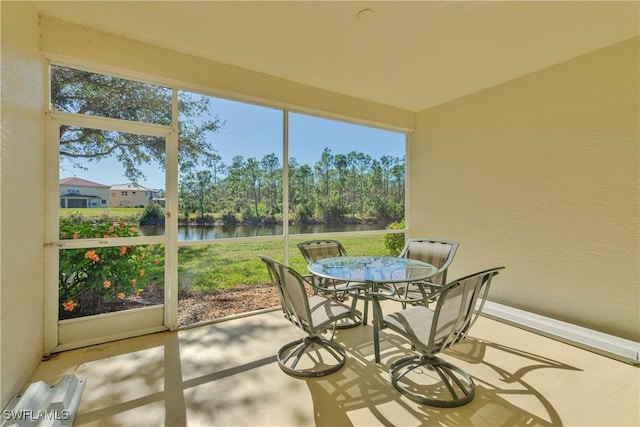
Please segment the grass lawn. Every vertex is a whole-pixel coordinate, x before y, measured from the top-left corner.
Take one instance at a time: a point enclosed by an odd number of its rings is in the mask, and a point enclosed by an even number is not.
[[[265,266],[256,255],[263,254],[283,262],[284,247],[282,241],[260,242],[224,243],[216,243],[204,246],[188,246],[179,248],[178,257],[178,281],[180,290],[191,291],[218,290],[230,288],[239,285],[254,285],[268,283],[270,279]],[[384,244],[384,235],[365,235],[361,237],[353,236],[339,238],[350,255],[390,255]],[[98,208],[72,209],[60,209],[61,218],[80,213],[85,219],[100,218],[107,215],[111,218],[121,218],[127,221],[142,214],[144,208]],[[289,264],[303,275],[307,274],[306,264],[296,245],[301,241],[314,239],[313,234],[303,238],[291,239],[289,249]],[[159,266],[148,266],[148,277],[156,277],[162,281],[163,273],[164,255],[161,247],[153,247],[147,256],[160,259]]]
[[[265,266],[257,256],[259,254],[270,256],[279,261],[283,261],[283,251],[282,242],[258,242],[254,243],[225,243],[215,244],[199,247],[182,247],[179,251],[179,286],[181,290],[195,291],[224,289],[243,284],[253,285],[266,283],[270,280]],[[350,255],[390,255],[384,245],[384,235],[372,236],[368,235],[364,237],[345,237],[340,239]],[[289,265],[302,274],[307,274],[306,264],[297,247],[297,243],[310,238],[291,240],[289,250]]]

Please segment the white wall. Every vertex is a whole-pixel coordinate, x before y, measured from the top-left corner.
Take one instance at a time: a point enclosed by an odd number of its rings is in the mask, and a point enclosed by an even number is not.
[[[639,132],[638,37],[420,113],[417,118],[417,129],[409,138],[409,197],[408,219],[413,237],[440,237],[460,241],[461,246],[452,266],[451,278],[491,266],[505,265],[508,269],[498,278],[490,296],[493,300],[640,342]]]
[[[1,108],[0,211],[1,246],[0,271],[0,405],[4,405],[14,393],[18,392],[43,355],[43,215],[44,193],[44,85],[46,72],[39,50],[39,31],[36,13],[30,3],[10,2],[1,2],[1,87],[2,91]]]

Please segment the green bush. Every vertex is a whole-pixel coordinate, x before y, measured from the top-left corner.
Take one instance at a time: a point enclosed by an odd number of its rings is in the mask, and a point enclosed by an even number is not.
[[[404,216],[404,208],[403,204],[394,202],[388,198],[380,197],[375,197],[371,203],[368,210],[368,214],[384,222],[389,221],[396,221]]]
[[[234,213],[230,212],[226,212],[228,213],[223,214],[221,218],[222,222],[226,225],[236,225],[238,222],[238,220]]]
[[[102,303],[123,300],[130,297],[139,298],[141,293],[149,283],[149,276],[144,268],[161,262],[157,259],[147,259],[153,253],[147,247],[138,245],[134,246],[125,245],[112,247],[102,247],[91,249],[68,249],[60,251],[59,282],[59,301],[64,312],[70,312],[77,309],[85,314],[90,314],[99,309]],[[91,221],[84,220],[80,214],[60,221],[60,238],[65,239],[133,237],[139,235],[135,224],[120,222],[113,222],[107,217]]]
[[[384,238],[384,243],[389,253],[395,256],[399,255],[401,251],[404,246],[405,241],[405,237],[403,233],[395,233],[391,234],[386,234]],[[403,219],[398,222],[393,222],[387,225],[385,229],[393,230],[404,229],[405,227],[405,220]]]
[[[312,204],[308,203],[300,203],[296,208],[295,215],[297,220],[301,223],[309,223],[313,221],[314,208]]]
[[[147,204],[144,210],[140,219],[140,225],[159,225],[164,223],[164,213],[162,207],[157,203],[152,201]]]

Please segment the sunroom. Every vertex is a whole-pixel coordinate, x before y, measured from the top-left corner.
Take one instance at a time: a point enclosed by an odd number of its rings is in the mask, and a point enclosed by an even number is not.
[[[62,355],[69,349],[135,336],[131,349],[120,354],[111,347],[108,360],[135,363],[135,353],[163,347],[166,360],[174,360],[183,339],[211,343],[207,351],[222,357],[221,349],[206,334],[247,333],[248,328],[283,328],[269,313],[242,319],[224,329],[224,323],[179,332],[176,307],[179,248],[192,246],[180,241],[170,219],[162,234],[133,241],[133,245],[156,245],[172,255],[164,259],[165,305],[134,319],[124,317],[105,323],[59,322],[56,252],[93,247],[73,239],[60,245],[56,218],[50,213],[59,206],[57,156],[61,126],[94,127],[105,132],[129,132],[164,140],[166,165],[165,216],[177,214],[178,155],[174,122],[130,125],[107,117],[80,117],[50,108],[49,90],[51,67],[65,67],[169,88],[168,116],[177,117],[180,91],[276,110],[279,122],[276,149],[284,159],[290,146],[295,149],[294,121],[306,116],[390,132],[406,144],[405,237],[444,237],[461,243],[449,275],[455,277],[501,264],[507,267],[491,291],[488,317],[479,322],[476,337],[526,352],[535,348],[508,344],[530,340],[564,354],[575,345],[603,354],[586,358],[636,382],[617,397],[630,404],[624,418],[610,420],[610,424],[630,423],[639,416],[639,390],[637,365],[640,334],[639,116],[639,11],[637,2],[275,2],[97,2],[2,2],[2,84],[0,374],[2,407],[43,370],[43,357]],[[375,412],[376,396],[369,395],[353,411],[367,412],[363,418],[315,419],[301,415],[300,424],[372,424],[424,422],[426,418],[396,418]],[[274,364],[272,359],[255,359],[213,373],[200,359],[188,369],[204,368],[191,385]],[[188,394],[184,385],[160,397],[126,400],[117,410],[144,408],[145,399],[156,403]],[[502,425],[499,417],[474,419],[467,411],[467,419],[441,418],[442,423]],[[166,424],[187,424],[190,405],[206,405],[200,398],[184,403],[183,418],[159,417]],[[348,373],[358,377],[379,366],[351,365]],[[287,230],[282,233],[282,260],[292,252]],[[539,425],[562,424],[563,416],[535,418]],[[572,344],[556,350],[557,342],[531,334],[525,328]],[[316,383],[310,393],[325,394],[329,385]],[[121,249],[121,241],[90,242]],[[99,410],[82,422],[101,422]],[[241,420],[238,424],[270,423],[265,419]],[[401,400],[392,400],[384,408],[392,413]],[[214,424],[234,424],[233,419],[211,419]],[[558,355],[541,352],[547,364]],[[273,424],[296,422],[274,416]],[[148,335],[161,330],[173,335]]]

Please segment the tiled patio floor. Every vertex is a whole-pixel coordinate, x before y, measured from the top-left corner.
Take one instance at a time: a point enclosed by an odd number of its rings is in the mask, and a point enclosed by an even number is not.
[[[134,426],[367,426],[389,425],[398,426],[640,426],[640,368],[576,348],[481,316],[471,332],[472,337],[447,353],[445,357],[471,374],[477,383],[476,397],[470,404],[458,409],[441,409],[418,405],[402,396],[391,386],[386,370],[390,362],[411,351],[402,338],[383,330],[382,362],[373,363],[373,350],[370,325],[338,331],[335,339],[348,349],[349,360],[342,370],[324,378],[304,380],[290,377],[279,369],[274,356],[279,346],[301,336],[300,331],[291,325],[276,311],[176,332],[161,333],[64,352],[39,365],[32,378],[52,384],[70,372],[87,381],[75,425]]]

